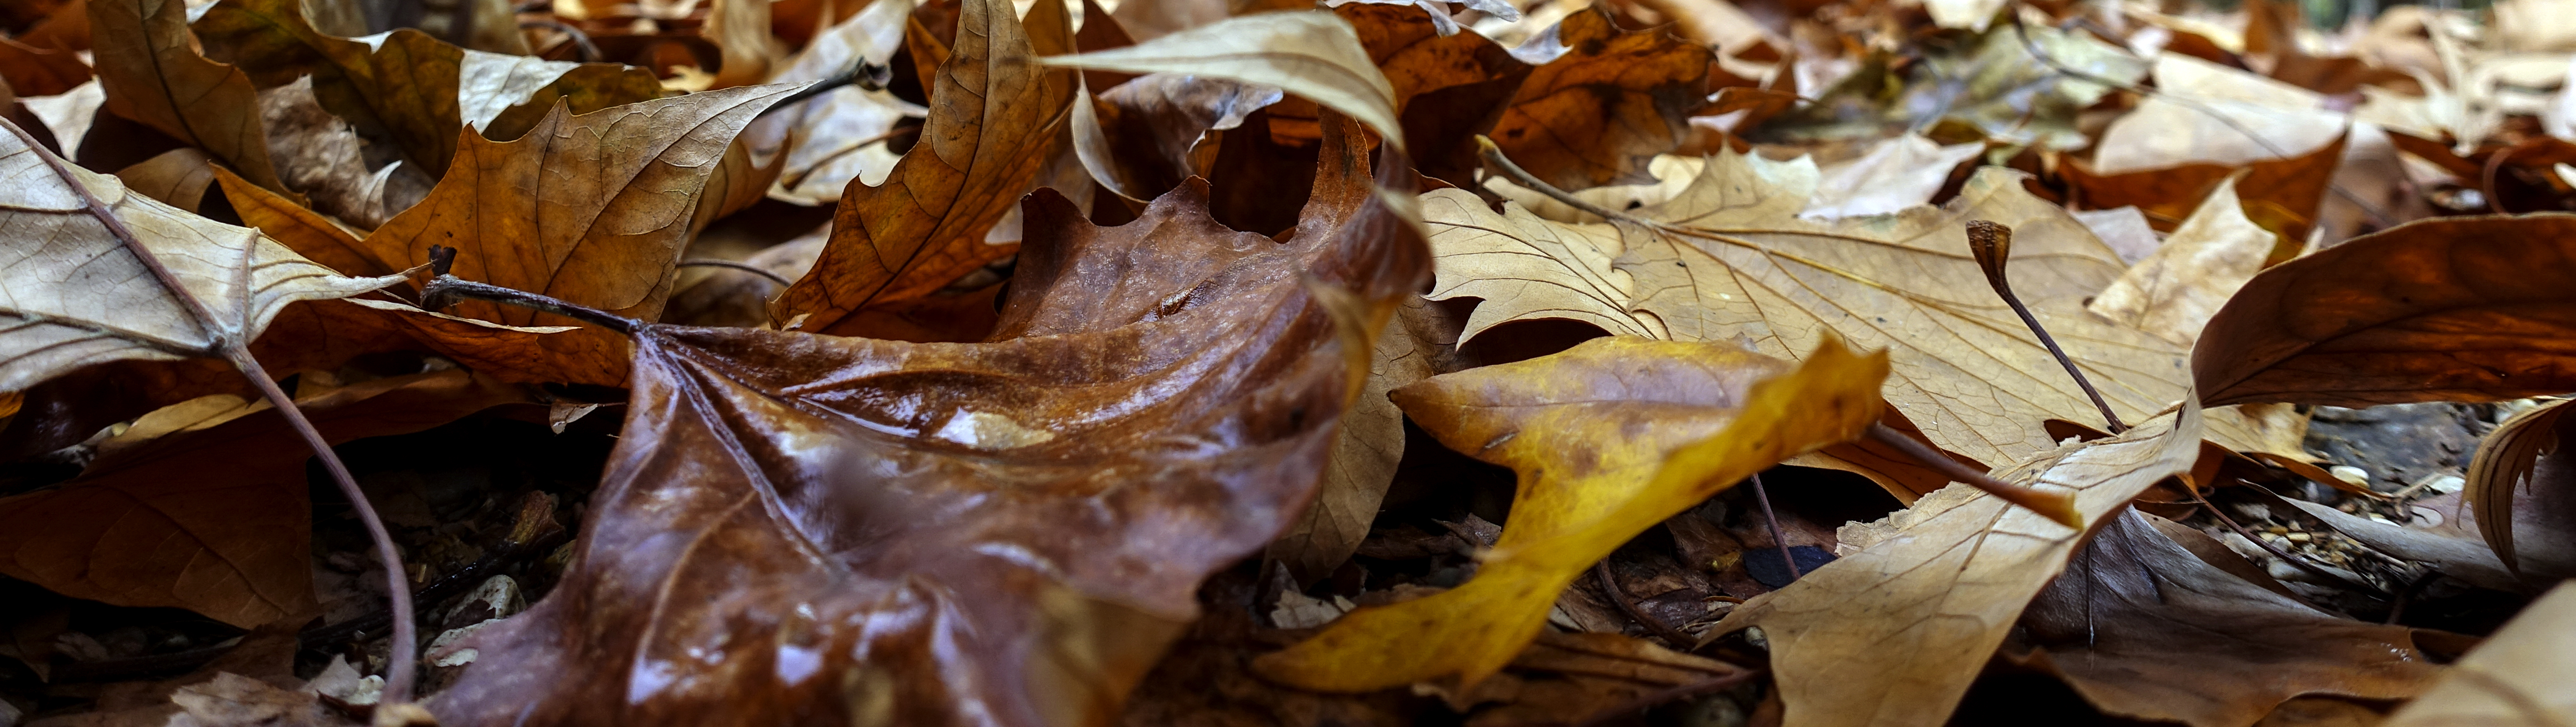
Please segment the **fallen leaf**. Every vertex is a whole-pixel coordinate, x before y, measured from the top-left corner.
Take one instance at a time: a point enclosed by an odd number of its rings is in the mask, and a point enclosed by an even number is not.
[[[2262,160],[2296,157],[2329,144],[2350,126],[2346,115],[2325,110],[2323,95],[2258,75],[2179,54],[2167,53],[2156,58],[2152,74],[2159,94],[2147,97],[2136,110],[2124,115],[2102,131],[2093,159],[2094,171],[2105,176],[2198,163],[2241,165]]]
[[[2272,267],[2253,277],[2210,321],[2193,353],[2193,372],[2207,404],[2285,401],[2355,407],[2418,401],[2495,401],[2576,390],[2576,371],[2563,332],[2576,318],[2565,287],[2549,282],[2576,257],[2576,215],[2539,214],[2510,217],[2469,217],[2415,221]]]
[[[853,181],[868,185],[881,185],[900,157],[889,148],[901,119],[927,115],[927,110],[882,91],[863,90],[854,84],[829,91],[821,96],[769,112],[744,131],[744,140],[757,156],[785,152],[778,184],[769,195],[803,205],[823,205],[838,199]],[[800,83],[821,80],[860,62],[885,66],[902,47],[904,18],[911,8],[905,0],[873,0],[863,9],[819,36],[772,78],[772,82]]]
[[[0,40],[0,79],[15,93],[28,96],[47,96],[65,93],[93,78],[91,67],[77,56],[72,49],[55,46],[39,46],[28,43],[22,38]]]
[[[1199,579],[1257,549],[1297,516],[1318,481],[1375,318],[1428,271],[1417,228],[1368,183],[1357,128],[1335,122],[1305,221],[1284,244],[1255,234],[1170,235],[1151,222],[1095,229],[1055,193],[1040,191],[1028,202],[1031,232],[1003,319],[1014,336],[983,344],[919,344],[749,329],[697,329],[633,323],[638,358],[630,416],[561,586],[527,613],[486,628],[468,643],[480,657],[432,706],[444,722],[609,720],[632,724],[875,718],[913,724],[1097,724],[1114,719],[1120,701],[1195,613]],[[1205,189],[1193,183],[1156,202],[1147,213],[1205,220]],[[1395,155],[1386,184],[1406,166]]]
[[[1878,388],[1887,371],[1883,354],[1857,355],[1829,337],[1799,367],[1726,345],[1611,338],[1589,340],[1561,354],[1434,377],[1395,392],[1396,400],[1416,422],[1451,448],[1522,473],[1510,524],[1465,585],[1429,597],[1349,613],[1312,639],[1255,662],[1263,675],[1302,688],[1329,691],[1369,691],[1454,676],[1469,689],[1509,663],[1545,626],[1550,603],[1578,576],[1633,536],[1792,455],[1855,438],[1879,416]]]
[[[1049,65],[1139,73],[1179,73],[1278,88],[1353,117],[1401,149],[1405,145],[1393,87],[1372,61],[1350,22],[1329,11],[1269,13],[1236,18],[1167,35],[1124,48],[1039,59]]]
[[[1222,132],[1240,127],[1248,115],[1283,99],[1281,88],[1180,74],[1151,72],[1099,94],[1096,101],[1078,100],[1072,118],[1075,148],[1085,169],[1104,187],[1130,199],[1151,199],[1192,176],[1210,177]]]
[[[1637,31],[1620,31],[1606,13],[1596,8],[1577,12],[1515,53],[1527,61],[1533,48],[1556,53],[1529,71],[1487,133],[1511,158],[1542,180],[1571,191],[1609,184],[1653,183],[1645,168],[1655,156],[1674,150],[1690,137],[1687,120],[1709,104],[1708,74],[1713,53],[1659,28]]]
[[[2245,212],[2286,239],[2304,244],[2345,154],[2348,135],[2303,154],[2285,158],[2256,160],[2239,167],[2202,163],[2105,175],[2095,174],[2079,159],[2060,168],[2078,203],[2091,208],[2137,207],[2158,230],[2172,231],[2219,185],[2243,169],[2239,197],[2253,207]]]
[[[1550,318],[1577,319],[1615,333],[1684,341],[1747,341],[1761,353],[1792,358],[1830,331],[1863,345],[1888,347],[1895,372],[1886,393],[1889,404],[1935,445],[1979,463],[2005,463],[2055,448],[2039,421],[2097,421],[2098,410],[2024,324],[1999,301],[1969,253],[1963,222],[1984,218],[2016,229],[2011,271],[2017,293],[2124,419],[2140,419],[2185,396],[2182,348],[2142,331],[2104,321],[2080,306],[2128,267],[2063,210],[2028,194],[2015,171],[1982,167],[1946,207],[1916,207],[1892,216],[1821,222],[1796,218],[1820,181],[1811,161],[1774,162],[1729,151],[1713,158],[1691,187],[1672,200],[1623,213],[1644,223],[1573,225],[1542,221],[1511,205],[1498,215],[1465,191],[1435,190],[1423,200],[1441,270],[1430,299],[1480,298],[1460,338],[1463,344],[1505,322]],[[1867,466],[1834,454],[1906,501],[1947,481],[1897,469]],[[2266,441],[2235,411],[2213,415],[2211,438],[2236,449],[2254,449]]]
[[[299,435],[266,401],[244,405],[239,397],[218,395],[145,416],[140,434],[104,451],[78,478],[47,490],[0,500],[0,572],[62,594],[119,605],[184,608],[242,628],[318,613],[311,585],[310,513],[306,467],[312,455]],[[298,400],[297,405],[331,443],[424,430],[489,407],[530,400],[522,390],[461,369],[368,381]]]
[[[69,152],[79,149],[81,141],[93,122],[96,113],[104,103],[103,86],[93,79],[63,94],[43,97],[23,97],[19,100],[50,129],[63,150]]]
[[[163,360],[228,356],[257,334],[291,302],[352,296],[399,282],[399,277],[343,278],[251,230],[214,222],[129,192],[114,179],[75,167],[26,142],[22,132],[10,124],[11,135],[0,139],[0,176],[19,181],[0,191],[0,225],[19,232],[0,247],[0,321],[10,322],[0,339],[0,390],[15,391],[84,366],[126,359]],[[151,254],[157,264],[137,256]]]
[[[2282,499],[2339,532],[2383,553],[2399,558],[2425,564],[2443,574],[2480,587],[2510,592],[2522,590],[2522,585],[2485,544],[2470,539],[2449,537],[2431,532],[2364,518],[2313,502],[2290,498]]]
[[[214,173],[207,155],[193,148],[180,148],[117,171],[116,175],[128,190],[164,203],[183,211],[195,213],[207,188],[214,183]]]
[[[1713,636],[1759,626],[1772,651],[1772,665],[1790,720],[1807,725],[1933,725],[1943,723],[2030,599],[2062,571],[2088,534],[1964,485],[1953,484],[1878,522],[1844,526],[1839,540],[1855,551],[1735,609],[1709,633]],[[1997,471],[1997,478],[2017,485],[2072,489],[2077,509],[2088,523],[2100,523],[2159,480],[2189,472],[2198,457],[2203,414],[2188,402],[2180,413],[2146,422],[2116,437],[2063,446]]]
[[[2416,643],[2417,630],[2334,617],[2235,577],[2199,559],[2132,511],[2104,525],[2066,576],[2058,579],[2025,610],[2015,639],[2033,648],[2011,659],[2054,673],[2103,712],[2136,719],[2213,727],[2250,724],[2292,697],[2308,694],[2399,700],[2421,692],[2441,670]]]
[[[1350,558],[1368,536],[1403,455],[1406,441],[1403,411],[1388,397],[1388,393],[1439,373],[1441,353],[1453,347],[1458,320],[1418,297],[1405,300],[1373,347],[1368,379],[1343,419],[1341,433],[1335,443],[1323,485],[1306,515],[1271,544],[1265,555],[1288,566],[1301,583],[1321,579]]]
[[[1820,168],[1821,181],[1800,217],[1827,219],[1892,213],[1925,204],[1946,185],[1959,166],[1979,156],[1987,146],[1982,142],[1944,145],[1912,132],[1873,144],[1858,158]]]
[[[2209,318],[2247,281],[2259,272],[2278,240],[2272,232],[2248,219],[2237,199],[2235,178],[2224,179],[2156,251],[2134,265],[2085,305],[2088,310],[2187,347],[2196,341]]]
[[[1923,61],[1897,69],[1887,55],[1871,55],[1843,80],[1812,92],[1818,101],[1781,114],[1750,134],[1754,139],[1799,142],[1877,140],[1922,127],[1927,109],[1939,109],[1945,117],[1966,121],[1996,141],[2068,151],[2094,143],[2076,124],[2076,113],[2095,104],[2113,89],[2091,79],[2134,83],[2146,74],[2149,64],[2121,49],[2081,32],[2005,25],[1987,29],[1948,52],[1927,54]],[[2056,64],[2080,72],[2089,79],[2062,73],[2031,55],[2035,46]]]
[[[2446,727],[2476,725],[2488,727],[2563,725],[2576,720],[2576,695],[2563,688],[2570,669],[2569,656],[2576,653],[2576,587],[2561,585],[2525,607],[2520,614],[2449,668],[2431,688],[2396,711],[2384,724],[2388,727]]]
[[[263,90],[260,95],[263,121],[269,133],[271,156],[282,182],[308,198],[311,209],[362,229],[372,230],[401,209],[389,209],[385,192],[391,174],[379,175],[368,170],[364,151],[365,143],[351,126],[319,105],[309,75],[285,85]]]
[[[181,712],[171,717],[167,727],[332,727],[358,724],[353,720],[326,709],[314,693],[280,688],[265,681],[225,672],[208,682],[181,687],[172,694],[171,700],[181,708]]]
[[[171,0],[95,0],[88,3],[106,110],[145,124],[227,163],[243,176],[265,188],[291,195],[272,169],[252,81],[242,69],[207,59],[192,45],[185,3]]]
[[[922,297],[1012,251],[1009,245],[986,245],[984,238],[1051,155],[1057,126],[1066,118],[1075,85],[1073,72],[1034,67],[1033,34],[1047,36],[1050,47],[1070,48],[1070,29],[1058,26],[1024,30],[1012,13],[995,10],[991,0],[966,0],[957,44],[935,78],[930,114],[919,143],[898,162],[883,185],[852,184],[835,214],[833,239],[814,269],[771,302],[771,318],[787,329],[830,333],[862,308]],[[1052,17],[1062,18],[1060,0],[1040,0],[1039,9],[1054,7]]]
[[[700,34],[718,47],[721,56],[712,88],[723,88],[760,83],[769,80],[771,61],[784,51],[772,47],[776,42],[771,35],[771,3],[766,0],[711,0],[708,14]]]
[[[2560,479],[2536,477],[2540,460],[2556,453],[2561,445],[2560,423],[2568,409],[2565,401],[2555,401],[2517,414],[2498,424],[2480,443],[2467,468],[2463,497],[2477,520],[2478,530],[2490,550],[2488,554],[2506,569],[2517,573],[2522,569],[2521,552],[2513,540],[2517,508],[2516,489],[2533,495],[2541,487],[2564,487]]]

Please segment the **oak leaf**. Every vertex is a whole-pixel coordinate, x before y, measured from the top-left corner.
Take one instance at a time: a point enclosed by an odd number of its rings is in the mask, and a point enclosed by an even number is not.
[[[880,185],[852,184],[844,193],[833,222],[833,239],[813,269],[773,300],[771,319],[787,329],[831,333],[862,308],[922,297],[1011,252],[1011,245],[987,245],[984,238],[1051,156],[1057,126],[1064,122],[1076,85],[1071,71],[1036,67],[1034,41],[1062,51],[1072,47],[1060,0],[1041,0],[1031,16],[1057,19],[1024,30],[1018,18],[990,0],[966,0],[956,44],[933,78],[931,112],[918,141]]]
[[[2017,229],[2010,272],[2014,289],[2126,420],[2140,419],[2186,395],[2183,349],[2169,341],[2097,318],[2081,304],[2117,278],[2128,267],[2062,209],[2028,194],[2017,171],[1982,167],[1947,206],[1829,222],[1799,219],[1820,179],[1811,161],[1774,162],[1729,151],[1711,159],[1692,185],[1670,201],[1621,213],[1630,220],[1600,225],[1543,221],[1512,204],[1499,214],[1465,191],[1439,190],[1423,196],[1441,272],[1430,299],[1481,298],[1460,338],[1467,342],[1505,322],[1551,318],[1582,320],[1614,333],[1683,341],[1746,341],[1769,356],[1794,357],[1830,331],[1863,346],[1888,346],[1895,373],[1885,394],[1891,407],[1935,445],[1978,463],[2006,463],[2055,447],[2039,423],[2045,419],[2096,420],[2096,408],[2022,322],[1997,299],[1969,252],[1962,223],[1981,218]],[[1859,470],[1906,500],[1941,487],[1947,478],[1907,469],[1901,458],[1842,447],[1811,463]],[[2230,411],[2214,418],[2212,439],[2233,447],[2255,450],[2268,440]]]
[[[2576,320],[2570,289],[2553,283],[2576,255],[2576,215],[2536,214],[2523,216],[2447,218],[2409,223],[2275,266],[2255,276],[2211,318],[2193,354],[2193,372],[2206,403],[2289,402],[2356,407],[2419,401],[2496,401],[2576,390],[2576,351],[2565,332]]]
[[[99,78],[105,90],[107,111],[146,125],[226,162],[246,178],[280,194],[291,194],[278,179],[271,164],[254,87],[243,69],[207,59],[192,45],[185,3],[167,0],[93,0],[89,6]]]
[[[1550,605],[1572,580],[1640,532],[1788,457],[1856,437],[1880,415],[1879,387],[1887,372],[1884,354],[1859,355],[1829,337],[1799,367],[1723,344],[1686,343],[1614,337],[1588,341],[1561,354],[1438,376],[1395,391],[1393,396],[1413,419],[1451,448],[1520,472],[1513,517],[1470,581],[1457,588],[1415,600],[1349,613],[1312,639],[1255,662],[1265,676],[1299,687],[1327,691],[1367,691],[1450,677],[1469,689],[1509,663],[1546,626]]]
[[[1127,227],[1095,228],[1057,194],[1041,190],[1026,205],[1031,234],[1004,315],[1005,338],[982,344],[921,344],[751,329],[684,328],[632,322],[637,354],[632,411],[563,583],[528,613],[486,629],[468,644],[480,657],[432,706],[446,724],[595,722],[625,724],[771,723],[807,719],[880,719],[907,724],[1102,724],[1194,613],[1199,580],[1262,546],[1309,500],[1373,332],[1366,329],[1429,270],[1418,227],[1368,182],[1359,131],[1343,122],[1329,135],[1307,218],[1285,243],[1249,233],[1166,235],[1166,221],[1207,227],[1203,185],[1183,185]],[[1406,168],[1395,155],[1386,182]]]
[[[1785,719],[1808,725],[1941,725],[2029,601],[2063,569],[2088,534],[1963,485],[1951,485],[1878,522],[1846,526],[1840,540],[1859,552],[1846,554],[1779,590],[1760,595],[1737,608],[1710,632],[1713,636],[1759,626],[1772,651],[1772,665],[1786,706]],[[2202,412],[2188,402],[2180,413],[2146,422],[2117,437],[2061,447],[1997,472],[1998,479],[2020,485],[2070,489],[2086,522],[2099,522],[2161,479],[2189,472],[2198,457]]]

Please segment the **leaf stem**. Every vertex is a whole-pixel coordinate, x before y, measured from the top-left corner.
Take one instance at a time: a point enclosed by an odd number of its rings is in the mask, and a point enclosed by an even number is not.
[[[108,230],[201,325],[212,344],[199,354],[226,359],[236,366],[304,439],[358,513],[383,562],[392,609],[395,617],[383,703],[389,706],[409,701],[418,643],[407,576],[391,536],[367,498],[324,437],[248,351],[247,343],[223,328],[203,301],[198,300],[158,258],[61,159],[43,149],[30,134],[12,122],[0,120],[9,130],[84,202],[88,212]]]
[[[1605,558],[1594,563],[1594,574],[1604,592],[1625,614],[1657,636],[1678,647],[1687,649],[1697,641],[1686,635],[1645,611],[1639,604],[1632,600],[1618,584],[1608,568],[1609,559]]]
[[[1790,546],[1786,541],[1784,531],[1780,525],[1759,474],[1749,476],[1749,483],[1779,552],[1792,582],[1803,575],[1795,562]]]
[[[793,282],[774,272],[746,263],[727,260],[699,258],[701,259],[684,259],[675,263],[675,267],[712,267],[730,269],[753,274],[777,284],[782,287],[790,286]]]
[[[2091,381],[2071,359],[2011,289],[2007,274],[2012,234],[2010,227],[1987,220],[1971,220],[1966,223],[1967,236],[1971,250],[1991,287],[2012,309],[2075,381],[2105,419],[2109,431],[2115,434],[2125,432],[2127,428]]]
[[[481,300],[527,308],[574,319],[630,336],[644,322],[534,293],[458,278],[449,273],[457,249],[433,245],[431,251],[431,271],[435,277],[423,290],[421,306],[424,310],[437,311],[452,306],[461,299]]]
[[[2013,504],[2029,509],[2071,527],[2084,528],[2082,514],[2075,508],[2072,496],[2062,492],[2050,492],[2004,482],[1985,473],[1978,472],[1950,458],[1928,444],[1880,423],[1872,423],[1865,436],[1874,441],[1895,449],[1909,458],[1934,470],[1953,481],[1965,483]]]

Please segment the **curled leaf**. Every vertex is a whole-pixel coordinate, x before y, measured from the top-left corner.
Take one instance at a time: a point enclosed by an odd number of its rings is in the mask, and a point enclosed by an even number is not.
[[[1361,45],[1350,22],[1328,11],[1268,13],[1239,17],[1166,35],[1131,46],[1096,52],[1038,59],[1049,65],[1139,73],[1174,73],[1274,86],[1353,117],[1401,149],[1404,145],[1402,126],[1397,117],[1395,90]]]

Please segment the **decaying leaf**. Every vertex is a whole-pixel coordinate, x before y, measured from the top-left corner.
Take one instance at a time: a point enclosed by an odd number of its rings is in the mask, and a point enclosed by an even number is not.
[[[1566,189],[1654,182],[1644,171],[1654,156],[1672,151],[1688,138],[1687,118],[1709,105],[1708,73],[1714,56],[1708,49],[1673,36],[1665,27],[1623,32],[1606,13],[1596,8],[1576,12],[1530,45],[1557,54],[1528,72],[1488,134],[1508,155],[1542,180]],[[1532,51],[1526,47],[1517,53],[1526,59]]]
[[[2526,607],[2522,613],[2456,663],[2433,686],[2382,723],[2388,727],[2538,727],[2576,723],[2576,693],[2564,688],[2576,654],[2576,586],[2561,585]]]
[[[1521,474],[1512,521],[1467,584],[1432,596],[1347,614],[1311,640],[1255,662],[1266,676],[1305,688],[1329,691],[1367,691],[1450,677],[1469,688],[1495,673],[1545,627],[1549,606],[1573,579],[1638,533],[1788,457],[1854,438],[1879,417],[1878,389],[1888,370],[1883,354],[1858,355],[1829,337],[1798,367],[1727,345],[1611,338],[1585,342],[1561,354],[1434,377],[1397,391],[1394,397],[1423,428],[1457,451],[1513,468]]]
[[[2227,573],[2174,542],[2167,534],[2207,538],[2185,528],[2178,533],[2149,526],[2144,515],[2131,511],[2105,524],[2065,575],[2050,584],[2024,613],[2015,640],[2035,650],[2012,657],[2056,674],[2103,712],[2140,719],[2212,727],[2251,724],[2285,700],[2308,693],[2383,700],[2414,696],[2441,672],[2431,656],[2417,646],[2414,629],[2335,617]]]
[[[274,407],[219,394],[148,415],[73,480],[47,490],[0,500],[0,571],[60,593],[119,605],[178,607],[247,629],[286,617],[318,614],[312,591],[306,468],[311,453]],[[297,400],[298,407],[332,443],[425,430],[489,407],[530,400],[522,390],[467,371],[450,370],[363,382]]]
[[[2193,354],[2193,373],[2208,404],[2281,401],[2354,407],[2417,401],[2493,401],[2576,390],[2576,355],[2566,331],[2576,320],[2571,288],[2555,284],[2559,271],[2576,264],[2576,215],[2535,214],[2510,217],[2468,217],[2418,221],[2367,236],[2267,269],[2253,278],[2209,321]]]
[[[1049,65],[1140,73],[1180,73],[1275,87],[1354,117],[1400,148],[1405,146],[1393,88],[1362,46],[1350,22],[1330,12],[1320,10],[1250,15],[1167,35],[1132,46],[1082,54],[1040,59]]]
[[[1441,372],[1436,357],[1453,346],[1457,321],[1438,308],[1416,297],[1405,301],[1372,348],[1369,377],[1343,418],[1341,435],[1334,447],[1324,483],[1307,515],[1271,544],[1265,555],[1289,566],[1302,583],[1318,579],[1348,560],[1368,535],[1405,450],[1404,414],[1387,394]]]
[[[1085,169],[1106,188],[1129,199],[1150,199],[1192,176],[1209,176],[1222,132],[1242,126],[1248,115],[1283,99],[1281,88],[1180,74],[1154,73],[1135,78],[1097,95],[1097,101],[1077,101],[1071,122],[1077,154]]]
[[[744,141],[757,156],[785,153],[778,183],[770,195],[805,205],[830,204],[854,181],[869,185],[881,184],[900,157],[888,149],[900,120],[925,115],[927,110],[896,98],[890,93],[845,86],[789,107],[783,107],[754,122],[744,133]],[[819,36],[772,78],[771,82],[798,83],[822,80],[859,62],[885,65],[902,47],[902,28],[911,4],[902,0],[876,0]]]
[[[2088,310],[2187,347],[2197,340],[2203,326],[2243,284],[2261,270],[2277,239],[2274,234],[2248,219],[2237,197],[2236,179],[2223,180],[2158,249],[2125,272],[2085,305]]]
[[[1793,357],[1830,331],[1865,346],[1888,346],[1895,372],[1886,395],[1889,403],[1936,445],[1979,462],[2008,463],[2055,446],[2037,423],[2045,419],[2096,420],[2098,412],[2061,366],[1993,292],[1969,252],[1962,223],[1979,218],[2014,227],[2013,288],[2125,419],[2140,419],[2184,396],[2183,351],[2170,342],[2082,311],[2082,303],[2116,279],[2127,266],[2062,209],[2028,194],[2015,171],[1982,167],[1945,208],[1917,207],[1889,216],[1822,222],[1798,218],[1820,180],[1810,161],[1776,162],[1729,152],[1713,158],[1692,185],[1672,200],[1626,212],[1639,223],[1572,225],[1540,220],[1513,205],[1497,215],[1464,191],[1439,190],[1424,197],[1441,271],[1431,299],[1482,298],[1461,336],[1464,342],[1508,321],[1574,318],[1616,333],[1686,341],[1748,341],[1766,355]],[[2212,415],[2211,438],[2233,447],[2254,448],[2264,440],[2231,411]],[[1904,500],[1941,486],[1938,478],[1919,491],[1882,480]],[[1892,477],[1885,468],[1860,467],[1864,474]]]
[[[1169,235],[1155,220],[1095,229],[1056,193],[1039,191],[1027,205],[1031,234],[996,343],[920,344],[750,329],[693,329],[634,323],[637,363],[631,414],[563,584],[528,613],[484,630],[469,643],[481,656],[432,706],[446,723],[608,721],[624,724],[771,723],[815,718],[909,724],[1100,724],[1115,718],[1119,701],[1194,613],[1198,580],[1261,546],[1300,513],[1315,487],[1377,319],[1429,269],[1417,228],[1370,185],[1356,127],[1332,124],[1306,218],[1285,244],[1247,233]],[[1186,184],[1146,212],[1207,227],[1204,187]]]
[[[2522,412],[2501,423],[2481,442],[2468,467],[2463,496],[2477,519],[2479,531],[2493,555],[2507,570],[2520,571],[2520,553],[2513,540],[2516,489],[2527,491],[2543,484],[2535,475],[2536,466],[2543,457],[2555,454],[2561,441],[2560,424],[2568,409],[2566,401],[2557,401]]]
[[[14,232],[0,247],[0,340],[0,390],[18,390],[84,366],[126,359],[166,360],[223,356],[230,346],[255,338],[290,302],[347,297],[393,284],[401,277],[346,278],[297,255],[254,230],[217,223],[127,191],[121,182],[72,166],[29,142],[12,124],[10,136],[0,137],[0,177],[16,181],[0,190],[0,225]],[[147,250],[180,289],[170,289],[141,255]],[[122,236],[129,234],[142,250],[130,249]],[[91,198],[107,215],[94,216]]]
[[[1712,636],[1758,626],[1768,642],[1789,721],[1814,725],[1930,725],[1942,723],[2028,603],[2083,545],[2087,534],[1963,485],[1951,485],[1876,523],[1845,526],[1841,543],[1857,549],[1779,590],[1748,600],[1711,631]],[[2159,480],[2188,472],[2198,457],[2203,415],[2188,402],[2179,413],[2147,422],[2116,437],[2061,447],[1998,472],[1997,477],[2010,483],[2070,489],[2086,521],[2098,523]]]
[[[1009,245],[987,245],[984,239],[1051,156],[1057,126],[1065,120],[1076,85],[1071,71],[1035,67],[1035,41],[1056,49],[1071,49],[1070,29],[1055,21],[1025,31],[1018,19],[989,0],[968,0],[963,4],[958,41],[938,72],[920,142],[898,162],[882,185],[850,184],[834,217],[834,238],[812,271],[773,300],[771,319],[787,329],[831,333],[862,308],[922,297],[1012,251]],[[1041,0],[1031,15],[1063,19],[1061,0]]]
[[[2147,74],[2148,64],[2118,47],[2079,31],[2062,31],[2043,26],[2016,27],[2006,23],[1986,29],[1945,53],[1933,54],[1897,72],[1886,55],[1872,55],[1848,76],[1817,94],[1818,102],[1782,114],[1753,135],[1757,138],[1792,140],[1871,140],[1922,127],[1928,109],[1970,123],[1995,140],[2050,149],[2077,149],[2092,141],[2076,127],[2076,114],[2113,90],[2094,79],[2131,83]],[[2049,56],[2050,62],[2041,62],[2033,56],[2033,47]],[[2084,76],[2058,72],[2057,67],[2071,68]]]
[[[185,3],[168,0],[97,0],[88,3],[99,73],[109,111],[144,124],[222,160],[259,186],[288,194],[271,166],[255,90],[242,69],[205,59],[191,43]]]

